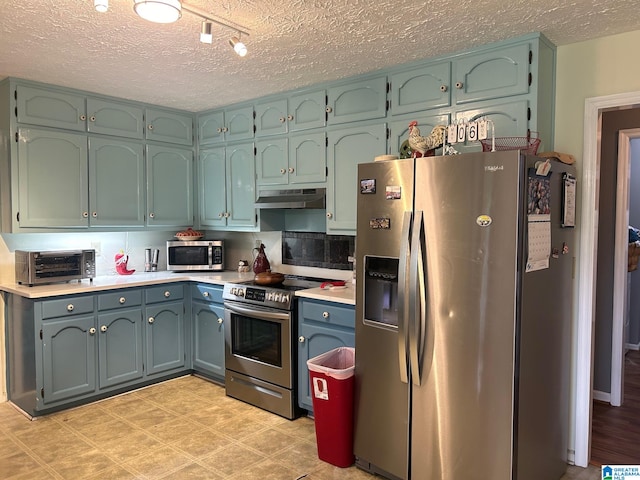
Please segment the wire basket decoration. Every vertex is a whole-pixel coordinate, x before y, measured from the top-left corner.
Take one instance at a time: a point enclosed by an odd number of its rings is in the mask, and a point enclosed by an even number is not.
[[[495,137],[493,145],[491,138],[480,140],[483,152],[489,152],[494,151],[493,147],[495,146],[495,151],[516,150],[520,150],[524,153],[532,155],[536,155],[538,149],[541,142],[537,132],[529,131],[527,136]]]

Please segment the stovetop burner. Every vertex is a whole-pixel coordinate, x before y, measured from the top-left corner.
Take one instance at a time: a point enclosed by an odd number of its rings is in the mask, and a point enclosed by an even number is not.
[[[292,310],[294,305],[294,292],[299,290],[319,287],[324,280],[316,278],[287,275],[281,284],[273,285],[258,285],[252,280],[242,282],[225,284],[223,291],[223,299],[239,302],[265,306],[282,310]]]

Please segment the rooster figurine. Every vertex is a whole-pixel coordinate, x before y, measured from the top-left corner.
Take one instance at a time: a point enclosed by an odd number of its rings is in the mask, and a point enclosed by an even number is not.
[[[428,136],[421,136],[420,131],[417,126],[417,121],[412,121],[409,125],[409,136],[408,141],[413,153],[412,155],[414,158],[418,156],[428,156],[428,152],[437,148],[443,145],[444,141],[445,126],[441,125],[436,125]]]

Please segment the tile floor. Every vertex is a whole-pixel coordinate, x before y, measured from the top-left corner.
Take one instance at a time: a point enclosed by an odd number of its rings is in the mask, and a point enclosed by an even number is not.
[[[314,425],[312,419],[304,418],[290,421],[225,396],[223,387],[193,376],[186,376],[103,401],[46,416],[31,422],[8,403],[0,403],[0,479],[172,479],[297,480],[369,480],[375,478],[354,467],[342,469],[318,460],[316,452]],[[563,480],[596,480],[601,478],[599,469],[570,467]]]

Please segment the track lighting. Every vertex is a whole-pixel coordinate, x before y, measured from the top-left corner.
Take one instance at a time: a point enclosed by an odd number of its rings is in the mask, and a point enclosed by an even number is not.
[[[239,38],[235,36],[234,36],[230,38],[229,43],[232,47],[238,56],[242,57],[246,56],[247,52],[247,48],[243,42],[241,42]]]
[[[203,44],[204,43],[212,44],[212,23],[206,20],[202,22],[202,27],[200,35],[200,40]]]
[[[97,11],[103,13],[107,11],[108,9],[108,0],[94,0],[94,6],[96,10]]]

